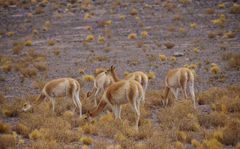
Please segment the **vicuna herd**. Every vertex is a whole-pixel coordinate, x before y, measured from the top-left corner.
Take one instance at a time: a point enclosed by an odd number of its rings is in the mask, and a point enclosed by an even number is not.
[[[94,85],[92,91],[87,93],[87,98],[92,97],[94,98],[95,109],[91,111],[87,112],[86,117],[95,117],[100,113],[106,108],[110,109],[113,112],[116,119],[121,119],[121,106],[128,103],[132,106],[133,110],[136,114],[136,119],[135,128],[138,129],[139,122],[140,116],[140,105],[145,102],[145,94],[147,89],[148,83],[148,77],[144,72],[138,71],[129,74],[121,81],[116,74],[115,67],[111,66],[111,68],[98,74],[94,81]],[[59,97],[72,98],[75,108],[79,108],[80,117],[82,117],[82,105],[80,99],[79,93],[81,89],[80,85],[77,80],[70,78],[61,78],[49,81],[43,88],[41,93],[37,99],[37,103],[41,102],[44,98],[49,98],[52,104],[52,109],[54,113],[55,107],[55,98]],[[176,100],[178,100],[178,93],[180,89],[187,99],[187,88],[189,88],[190,93],[193,103],[194,108],[196,108],[195,96],[194,91],[194,76],[191,70],[187,68],[178,68],[169,70],[165,78],[165,91],[162,97],[163,104],[165,107],[168,103],[168,99],[169,91],[171,91],[175,97]],[[23,111],[28,111],[33,108],[31,104],[24,104]]]

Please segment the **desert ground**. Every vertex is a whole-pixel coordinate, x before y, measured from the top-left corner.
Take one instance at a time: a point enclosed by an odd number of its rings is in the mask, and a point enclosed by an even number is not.
[[[0,149],[10,148],[31,149],[73,149],[77,148],[88,149],[146,149],[167,149],[171,148],[182,149],[218,149],[225,148],[229,149],[240,148],[240,17],[240,2],[236,0],[116,0],[19,0],[0,0]],[[56,110],[53,114],[51,102],[47,100],[33,107],[31,111],[23,112],[22,108],[25,103],[34,103],[47,81],[58,78],[69,77],[76,79],[80,83],[81,89],[80,97],[83,107],[83,114],[94,109],[93,99],[87,98],[87,92],[92,90],[95,77],[103,70],[109,69],[112,65],[115,66],[117,75],[122,79],[128,74],[135,71],[141,71],[146,73],[149,79],[149,84],[146,92],[145,103],[141,105],[141,115],[138,132],[133,128],[135,115],[130,105],[123,105],[121,120],[115,118],[111,112],[104,111],[99,116],[90,119],[80,118],[77,110],[74,111],[74,105],[71,99],[57,98],[56,103]],[[180,91],[180,100],[176,101],[171,93],[169,103],[166,107],[161,103],[165,85],[165,76],[169,69],[184,67],[191,69],[195,77],[195,92],[198,105],[195,110],[190,99],[184,99]]]

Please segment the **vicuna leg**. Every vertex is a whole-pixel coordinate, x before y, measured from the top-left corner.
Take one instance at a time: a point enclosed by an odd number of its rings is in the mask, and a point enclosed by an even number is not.
[[[50,100],[52,104],[52,111],[55,112],[55,99],[51,97],[50,96]]]
[[[139,121],[140,119],[140,104],[135,101],[133,103],[133,108],[137,116],[136,119],[135,129],[138,130]]]
[[[79,92],[80,91],[78,91],[74,94],[75,98],[73,96],[73,101],[74,99],[77,104],[79,109],[80,117],[82,117],[82,105],[80,101]]]
[[[194,83],[190,83],[189,86],[189,88],[192,99],[195,110],[196,108],[195,98],[194,87]]]
[[[178,88],[171,88],[171,92],[172,92],[177,102],[178,98]]]
[[[97,106],[97,95],[99,95],[100,91],[100,89],[98,87],[95,93],[94,100],[94,105]]]
[[[119,105],[116,106],[117,112],[117,118],[120,119],[121,119],[121,106]]]

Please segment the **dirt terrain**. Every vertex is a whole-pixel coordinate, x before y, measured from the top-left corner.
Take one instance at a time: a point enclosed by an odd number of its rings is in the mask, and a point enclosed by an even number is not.
[[[198,140],[201,145],[202,140],[212,138],[206,134],[205,127],[197,132],[187,133],[187,139],[183,136],[184,128],[177,137],[170,133],[177,133],[180,126],[165,130],[161,121],[161,113],[176,115],[171,110],[177,112],[186,106],[190,107],[187,112],[183,112],[182,118],[193,112],[192,117],[202,115],[207,115],[214,111],[212,106],[217,98],[222,98],[219,92],[224,92],[228,98],[237,97],[240,91],[234,88],[231,95],[231,85],[239,85],[240,77],[240,3],[227,0],[144,0],[117,1],[103,0],[90,1],[60,0],[62,1],[49,0],[13,1],[0,1],[0,91],[3,99],[11,103],[16,99],[33,99],[38,95],[44,83],[49,80],[61,77],[72,77],[78,79],[85,91],[91,90],[93,83],[92,78],[97,68],[108,68],[113,64],[120,78],[123,78],[126,73],[139,70],[147,73],[150,79],[146,98],[147,102],[142,109],[144,110],[143,115],[142,129],[149,129],[151,134],[129,132],[121,126],[131,127],[130,121],[134,119],[134,114],[130,115],[126,112],[121,116],[129,119],[120,124],[112,119],[112,115],[108,115],[101,119],[99,124],[113,126],[112,134],[104,134],[108,129],[93,125],[87,132],[83,130],[80,136],[90,136],[95,141],[90,143],[89,148],[146,148],[150,146],[154,148],[194,148],[209,148],[213,147],[224,148],[234,148],[237,142],[224,144],[224,137],[214,144],[202,142],[203,146],[194,146],[193,138]],[[161,105],[160,98],[164,84],[164,77],[169,69],[186,66],[195,72],[195,88],[199,105],[197,110],[193,110],[190,100],[175,104],[171,102],[172,107],[164,109]],[[16,143],[16,148],[57,148],[60,143],[63,148],[78,148],[83,144],[75,139],[62,143],[61,139],[55,138],[55,143],[48,140],[49,146],[39,146],[45,141],[36,139],[36,144],[32,143],[32,138],[28,135],[18,134],[23,136],[24,143]],[[9,117],[2,112],[0,120],[14,126],[20,122],[27,126],[26,117],[31,114]],[[70,122],[72,131],[79,127],[87,127],[88,122],[78,120],[76,115]],[[46,114],[46,120],[54,117],[41,109],[36,115]],[[60,109],[57,115],[61,117],[68,105]],[[42,128],[31,124],[31,128],[27,134],[36,129]],[[160,129],[164,134],[154,134],[154,129]],[[239,110],[238,113],[230,118],[239,120]],[[119,128],[123,134],[118,136],[114,135]],[[216,125],[217,130],[229,125]],[[160,145],[156,145],[156,138],[161,138]],[[211,91],[211,87],[220,87],[215,91]],[[194,123],[190,131],[195,131],[196,127]],[[209,90],[210,95],[206,97],[204,92]],[[206,98],[212,98],[210,102],[205,102]],[[23,101],[18,100],[19,106]],[[220,147],[215,145],[220,142]],[[127,142],[124,138],[129,138]]]

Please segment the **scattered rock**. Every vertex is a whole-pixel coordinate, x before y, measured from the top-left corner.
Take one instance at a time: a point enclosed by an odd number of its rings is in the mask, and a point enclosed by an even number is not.
[[[184,56],[184,53],[182,52],[174,52],[173,56],[179,57]]]

